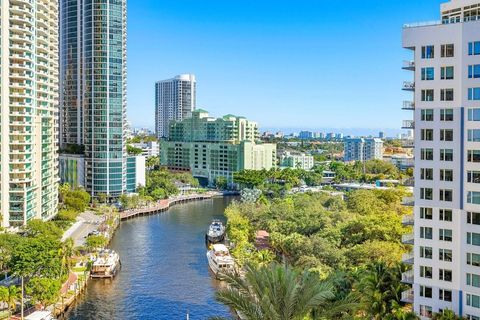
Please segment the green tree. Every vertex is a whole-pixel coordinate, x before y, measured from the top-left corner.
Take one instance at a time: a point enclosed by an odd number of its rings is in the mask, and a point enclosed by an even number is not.
[[[462,320],[463,318],[456,315],[452,310],[446,309],[442,311],[444,312],[438,313],[434,313],[432,319],[435,320]]]
[[[63,231],[54,223],[50,221],[45,222],[41,220],[36,219],[28,222],[26,229],[26,234],[30,237],[50,237],[54,239],[59,239],[63,236]]]
[[[39,303],[45,306],[52,303],[56,302],[59,296],[61,285],[60,281],[55,279],[34,277],[29,280],[26,286],[25,290],[27,295],[30,296],[34,303]]]
[[[15,286],[11,286],[8,288],[7,305],[11,315],[16,309],[18,300],[22,299],[21,298],[21,291]]]
[[[127,153],[130,155],[141,155],[143,152],[144,151],[140,148],[135,147],[131,145],[127,145]]]
[[[0,304],[2,304],[3,305],[8,303],[9,291],[7,287],[0,286]]]
[[[226,275],[225,280],[229,286],[217,292],[216,299],[241,314],[243,319],[252,320],[304,320],[311,316],[314,310],[320,310],[329,305],[334,296],[333,287],[329,282],[323,282],[314,274],[307,272],[300,273],[285,265],[273,264],[256,269],[247,264],[244,277],[234,274]]]
[[[217,188],[223,190],[227,189],[228,183],[227,179],[226,178],[222,176],[218,176],[215,180],[215,184]]]
[[[92,250],[105,247],[107,243],[107,239],[103,236],[99,235],[98,236],[92,235],[93,236],[89,236],[86,240],[86,247],[90,250]]]

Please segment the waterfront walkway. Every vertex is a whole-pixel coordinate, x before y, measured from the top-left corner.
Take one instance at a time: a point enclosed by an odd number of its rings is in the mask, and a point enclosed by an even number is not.
[[[217,191],[210,191],[205,193],[200,194],[198,193],[186,195],[173,196],[167,199],[161,200],[154,205],[138,208],[127,210],[120,213],[121,220],[125,220],[133,218],[140,216],[156,214],[163,212],[167,210],[173,205],[180,203],[192,201],[209,199],[216,196],[221,196],[225,194]]]

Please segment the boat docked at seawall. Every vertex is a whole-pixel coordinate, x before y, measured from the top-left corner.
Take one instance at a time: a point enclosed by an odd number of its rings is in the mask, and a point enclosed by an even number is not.
[[[211,243],[216,243],[220,242],[224,240],[225,236],[226,229],[223,223],[219,220],[213,220],[208,229],[206,236],[207,241]]]
[[[96,259],[94,260],[91,271],[91,278],[113,278],[116,274],[121,264],[119,255],[115,251],[106,249],[101,251]]]
[[[53,317],[51,312],[49,311],[43,310],[45,311],[36,311],[25,317],[23,318],[26,320],[55,320],[55,318]]]
[[[208,263],[211,270],[217,278],[222,274],[233,272],[235,267],[235,263],[234,259],[230,254],[228,249],[225,245],[221,244],[213,244],[207,254]]]

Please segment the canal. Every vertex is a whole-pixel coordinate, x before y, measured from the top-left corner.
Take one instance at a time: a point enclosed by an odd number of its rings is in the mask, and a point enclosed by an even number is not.
[[[228,309],[214,300],[215,291],[221,284],[213,279],[208,269],[204,236],[210,222],[215,218],[224,220],[223,211],[233,198],[216,198],[207,200],[178,205],[159,215],[137,218],[122,223],[112,240],[111,247],[119,253],[122,261],[122,269],[114,280],[99,280],[91,281],[85,295],[67,315],[68,320],[98,319],[140,319],[144,320],[175,319],[186,319],[187,311],[190,315],[190,319],[207,319],[213,316],[230,316]]]

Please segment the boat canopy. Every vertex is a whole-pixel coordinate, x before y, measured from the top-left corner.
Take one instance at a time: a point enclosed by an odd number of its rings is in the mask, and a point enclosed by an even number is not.
[[[227,252],[229,251],[227,247],[223,244],[214,244],[213,246],[213,250],[216,252]]]

